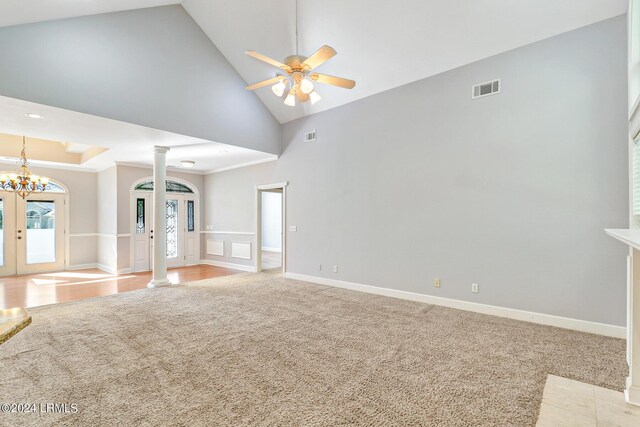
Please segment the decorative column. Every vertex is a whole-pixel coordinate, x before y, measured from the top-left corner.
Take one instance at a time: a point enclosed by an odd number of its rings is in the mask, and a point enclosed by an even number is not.
[[[153,212],[153,228],[154,232],[152,238],[154,239],[153,250],[153,265],[152,270],[153,276],[147,287],[152,288],[172,284],[167,278],[166,256],[167,238],[166,215],[166,154],[169,150],[169,147],[158,146],[154,146],[154,161]]]

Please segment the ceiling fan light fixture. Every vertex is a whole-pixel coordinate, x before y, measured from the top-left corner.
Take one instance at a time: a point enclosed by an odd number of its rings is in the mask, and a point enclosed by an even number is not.
[[[312,105],[322,99],[320,95],[314,90],[309,93],[309,95],[310,101]]]
[[[191,160],[182,160],[181,163],[182,166],[186,168],[192,168],[195,166],[196,162]]]
[[[280,80],[279,82],[272,86],[272,90],[274,94],[278,97],[282,97],[283,94],[286,87],[285,81],[284,80]]]
[[[284,102],[284,104],[292,107],[295,106],[295,90],[293,89],[291,89]]]
[[[305,94],[310,94],[314,89],[314,85],[309,79],[305,78],[300,82],[300,87],[301,91]]]

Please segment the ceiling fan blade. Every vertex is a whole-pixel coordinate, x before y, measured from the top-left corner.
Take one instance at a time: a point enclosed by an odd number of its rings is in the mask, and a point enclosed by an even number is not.
[[[330,46],[324,45],[309,57],[302,63],[303,67],[310,69],[314,69],[328,60],[338,53]]]
[[[282,69],[286,70],[290,68],[286,65],[280,62],[252,50],[248,50],[244,52],[250,56],[254,58],[262,61],[274,66]]]
[[[264,80],[251,85],[245,87],[245,89],[249,90],[253,90],[266,86],[276,84],[278,81],[285,80],[285,76],[277,76],[277,77],[270,79]]]
[[[327,75],[316,73],[312,73],[310,77],[313,80],[319,83],[331,85],[340,87],[348,89],[352,89],[356,85],[355,81],[343,78]]]

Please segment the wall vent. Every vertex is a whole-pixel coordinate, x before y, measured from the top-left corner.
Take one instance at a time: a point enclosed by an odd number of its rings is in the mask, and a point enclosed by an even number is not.
[[[488,82],[481,83],[473,86],[472,89],[472,99],[474,99],[482,97],[496,94],[500,93],[501,89],[501,83],[500,78],[492,81]]]
[[[311,142],[316,140],[317,136],[316,130],[315,129],[311,131],[305,133],[305,142]]]

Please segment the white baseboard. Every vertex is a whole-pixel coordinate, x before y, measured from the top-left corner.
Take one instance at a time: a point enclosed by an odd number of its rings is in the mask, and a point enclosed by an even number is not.
[[[246,265],[231,263],[217,261],[209,260],[201,260],[199,264],[204,264],[209,265],[226,268],[244,271],[251,272],[257,272],[256,267],[252,265]]]
[[[97,268],[104,272],[115,275],[117,274],[117,270],[114,268],[113,267],[98,263],[97,265],[96,263],[96,268]]]
[[[282,249],[280,248],[263,247],[261,248],[263,251],[278,252],[282,252]]]
[[[344,281],[294,273],[285,272],[284,277],[292,279],[379,295],[443,306],[452,308],[524,321],[602,335],[618,338],[626,338],[626,327],[557,316],[483,304],[429,295],[384,288]]]
[[[125,268],[121,269],[118,269],[117,271],[117,275],[128,274],[132,273],[132,269],[130,268]]]
[[[98,269],[99,265],[96,263],[88,263],[86,264],[81,264],[71,265],[67,266],[66,270],[71,271],[79,270],[92,269]]]

